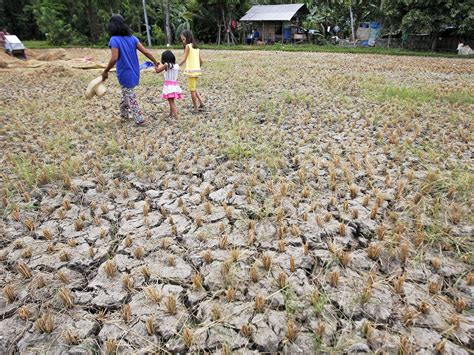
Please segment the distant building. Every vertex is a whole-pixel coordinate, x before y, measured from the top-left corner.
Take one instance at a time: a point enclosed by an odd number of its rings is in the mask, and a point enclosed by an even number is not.
[[[302,23],[302,17],[308,13],[307,8],[305,4],[284,4],[282,5],[255,5],[239,20],[247,26],[245,26],[249,34],[253,29],[257,30],[259,36],[258,40],[265,43],[305,40],[306,36],[301,27]]]

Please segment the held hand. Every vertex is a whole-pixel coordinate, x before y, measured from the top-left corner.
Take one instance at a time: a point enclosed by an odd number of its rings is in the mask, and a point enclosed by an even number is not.
[[[108,77],[108,73],[107,71],[103,71],[102,74],[102,81],[105,81]]]

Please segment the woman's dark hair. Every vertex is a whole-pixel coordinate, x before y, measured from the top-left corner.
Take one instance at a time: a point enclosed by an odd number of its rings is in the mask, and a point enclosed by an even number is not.
[[[108,25],[108,30],[111,36],[128,36],[132,35],[132,33],[130,29],[121,15],[113,15],[110,19]]]
[[[168,69],[172,69],[174,64],[176,64],[176,60],[175,55],[169,50],[167,50],[163,52],[161,56],[161,62],[162,64],[166,64],[168,65]]]
[[[198,48],[198,46],[195,40],[191,31],[189,30],[183,30],[180,35],[184,36],[185,38],[185,46],[188,44],[192,44],[193,49],[194,48]]]

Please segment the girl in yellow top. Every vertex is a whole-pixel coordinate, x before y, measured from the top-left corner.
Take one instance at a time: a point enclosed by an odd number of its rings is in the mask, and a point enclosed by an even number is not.
[[[193,106],[193,112],[197,112],[204,107],[203,103],[201,99],[200,95],[197,90],[197,80],[201,73],[201,66],[203,62],[201,56],[200,51],[196,43],[190,30],[185,30],[180,33],[180,38],[185,48],[184,52],[184,56],[178,65],[182,66],[186,62],[186,68],[183,73],[188,76],[188,88],[191,93],[191,95]]]

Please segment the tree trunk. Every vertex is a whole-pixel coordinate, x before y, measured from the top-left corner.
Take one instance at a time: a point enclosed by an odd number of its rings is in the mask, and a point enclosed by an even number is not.
[[[431,46],[431,51],[433,51],[433,52],[437,50],[439,34],[439,32],[435,32],[432,39]]]
[[[350,6],[350,17],[351,25],[352,37],[352,41],[355,41],[356,40],[355,35],[354,22],[354,18],[352,8],[352,6]]]
[[[172,40],[170,22],[170,13],[169,0],[164,0],[164,6],[165,28],[165,32],[167,44],[172,44]]]

